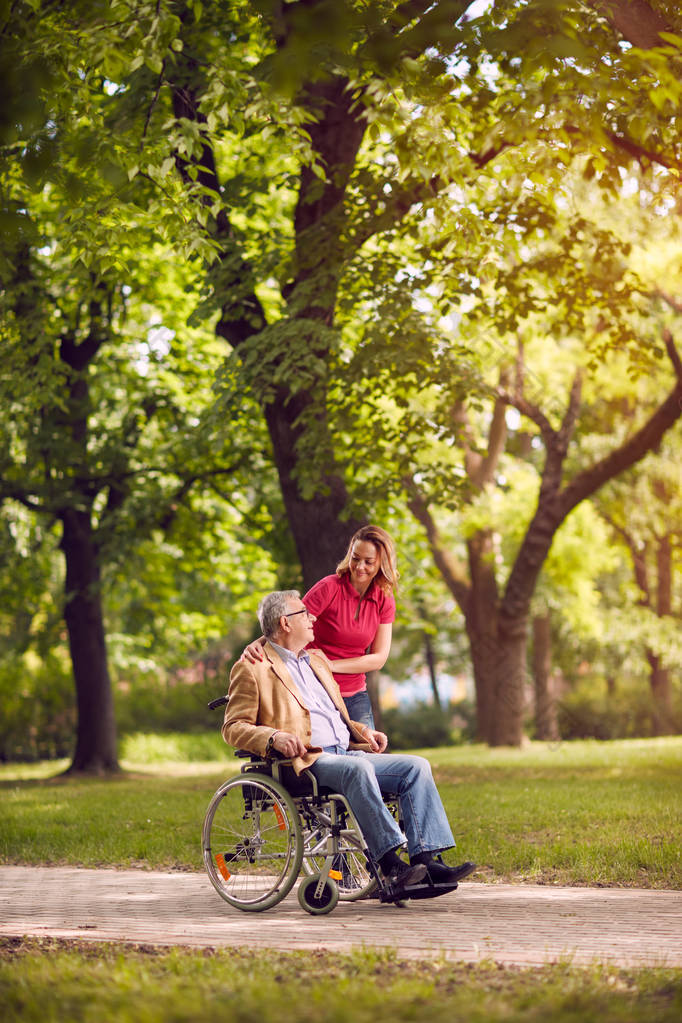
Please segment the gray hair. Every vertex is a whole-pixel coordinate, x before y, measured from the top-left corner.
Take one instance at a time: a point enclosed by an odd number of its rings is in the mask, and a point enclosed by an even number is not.
[[[300,599],[300,593],[294,589],[284,591],[275,591],[266,595],[260,602],[257,613],[263,634],[266,638],[271,638],[279,629],[280,618],[287,613],[287,606],[290,599]]]

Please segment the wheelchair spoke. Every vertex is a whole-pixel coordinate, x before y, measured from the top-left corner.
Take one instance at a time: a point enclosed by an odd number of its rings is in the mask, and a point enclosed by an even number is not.
[[[316,875],[328,867],[329,849],[329,832],[334,818],[342,827],[333,851],[332,870],[342,875],[336,879],[341,901],[350,901],[367,896],[373,891],[376,883],[367,865],[363,850],[364,842],[359,827],[341,799],[330,800],[320,807],[308,805],[304,813],[303,826],[303,872],[308,875]]]
[[[214,886],[225,900],[241,909],[258,910],[267,908],[283,898],[293,885],[300,868],[302,848],[298,818],[290,798],[276,783],[268,779],[256,780],[249,776],[241,775],[220,788],[209,805],[204,826],[204,859],[208,874]]]

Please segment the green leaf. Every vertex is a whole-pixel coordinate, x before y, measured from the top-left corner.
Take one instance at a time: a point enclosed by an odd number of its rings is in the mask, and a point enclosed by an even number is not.
[[[163,66],[163,62],[160,56],[155,53],[147,53],[144,57],[144,63],[151,71],[157,75],[161,73]]]

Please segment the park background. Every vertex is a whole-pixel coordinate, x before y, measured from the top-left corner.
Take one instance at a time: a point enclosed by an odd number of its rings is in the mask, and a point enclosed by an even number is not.
[[[230,663],[255,632],[255,604],[269,588],[306,587],[335,568],[358,524],[377,521],[396,537],[401,576],[394,644],[384,680],[369,680],[397,740],[416,727],[417,743],[468,740],[518,747],[525,739],[662,735],[680,730],[680,575],[682,366],[676,340],[682,307],[679,105],[682,23],[673,3],[475,2],[107,2],[62,4],[27,0],[3,6],[1,39],[5,105],[2,121],[0,572],[0,759],[72,756],[73,771],[116,771],[119,737],[136,729],[210,729],[206,699],[225,691]],[[395,709],[412,700],[408,723]]]
[[[3,863],[201,870],[200,825],[211,792],[235,765],[206,703],[225,691],[230,664],[256,632],[255,609],[264,590],[308,586],[336,567],[356,526],[374,520],[396,536],[401,576],[393,648],[384,675],[370,682],[393,745],[426,748],[463,855],[478,862],[477,881],[680,889],[682,730],[680,590],[682,368],[678,338],[682,309],[681,184],[682,17],[669,0],[0,0],[0,858]],[[275,1020],[291,1002],[302,1019],[319,1019],[321,1003],[339,1020],[429,1019],[679,1020],[680,971],[578,970],[563,962],[533,971],[401,963],[370,950],[336,958],[154,950],[16,939],[0,942],[0,1001],[5,1019]]]

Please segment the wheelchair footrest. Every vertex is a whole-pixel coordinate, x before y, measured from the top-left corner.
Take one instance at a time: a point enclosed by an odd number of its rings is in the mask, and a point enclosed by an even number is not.
[[[405,890],[402,895],[402,899],[408,899],[412,900],[433,898],[456,891],[458,887],[457,883],[451,884],[436,884],[420,883]]]
[[[384,903],[393,903],[411,900],[420,900],[434,898],[457,890],[459,884],[434,884],[422,882],[394,892],[391,886],[380,887],[368,897]]]

